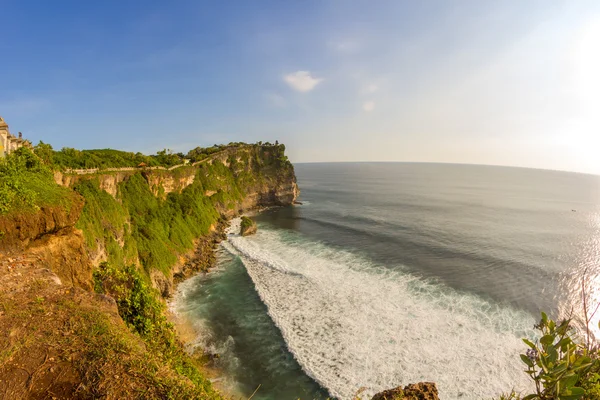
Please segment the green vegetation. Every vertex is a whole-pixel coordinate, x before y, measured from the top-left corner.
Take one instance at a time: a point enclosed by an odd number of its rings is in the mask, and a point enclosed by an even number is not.
[[[129,216],[126,209],[108,193],[100,189],[98,178],[81,181],[74,186],[74,190],[85,198],[85,205],[76,226],[83,231],[87,247],[94,250],[98,243],[102,242],[106,248],[106,254],[110,263],[121,266],[126,264],[133,263],[137,260],[137,246],[131,235],[131,228],[128,222]]]
[[[94,274],[94,289],[99,293],[111,295],[117,302],[119,313],[128,326],[140,335],[147,344],[147,348],[154,356],[159,357],[162,364],[168,366],[194,383],[194,391],[186,394],[192,398],[221,398],[213,389],[209,380],[205,379],[199,371],[198,366],[185,352],[181,345],[177,340],[173,326],[165,319],[165,306],[159,299],[159,293],[148,285],[146,280],[133,265],[121,269],[113,267],[104,262]]]
[[[130,216],[133,237],[137,245],[139,259],[146,270],[157,269],[167,274],[171,266],[177,261],[176,254],[192,248],[194,239],[208,232],[212,224],[218,220],[219,214],[210,199],[205,196],[201,185],[197,183],[189,186],[180,193],[170,193],[164,201],[153,195],[146,181],[141,174],[136,174],[121,185],[120,192],[123,204]]]
[[[45,143],[41,141],[34,149],[36,155],[48,165],[58,169],[101,169],[146,166],[150,167],[155,166],[171,167],[171,166],[184,163],[184,155],[181,153],[176,154],[167,149],[160,151],[155,155],[145,155],[141,153],[128,152],[110,149],[80,150],[66,147],[58,151],[54,151],[51,145]]]
[[[221,214],[235,209],[245,196],[249,188],[262,184],[268,179],[272,179],[279,174],[293,174],[293,168],[283,153],[285,146],[247,146],[248,150],[233,152],[227,157],[226,164],[217,160],[197,165],[194,182],[179,193],[173,192],[166,196],[153,194],[144,173],[136,173],[119,185],[118,201],[99,188],[98,178],[83,180],[73,188],[86,199],[86,203],[77,227],[83,230],[88,248],[94,250],[100,245],[105,247],[110,264],[122,266],[139,260],[148,273],[155,268],[168,275],[170,268],[177,260],[177,255],[192,248],[195,239],[208,233],[211,226],[219,220]],[[147,172],[158,176],[169,173],[176,180],[187,166],[170,172],[162,171]],[[156,188],[160,195],[162,187]]]
[[[160,164],[155,158],[138,153],[133,153],[110,149],[88,150],[78,150],[71,148],[64,148],[59,151],[54,151],[51,159],[54,166],[59,168],[82,169],[88,169],[97,168],[99,169],[125,167],[137,167],[140,163],[144,163],[149,166],[156,166]]]
[[[54,181],[52,171],[46,166],[28,149],[23,147],[0,160],[0,214],[5,214],[15,211],[35,211],[45,205],[61,205],[68,206],[71,201],[71,190],[59,187]]]
[[[59,151],[55,151],[50,145],[40,141],[34,148],[35,153],[45,164],[57,169],[98,169],[136,167],[142,166],[153,167],[157,166],[168,167],[184,164],[186,160],[192,162],[201,161],[216,153],[231,149],[237,149],[243,147],[256,147],[264,150],[277,152],[282,157],[280,161],[287,162],[287,158],[284,154],[285,148],[283,144],[259,143],[255,145],[251,145],[241,142],[232,142],[226,145],[214,145],[210,147],[197,147],[191,150],[185,155],[181,153],[174,153],[169,149],[164,149],[153,155],[148,155],[111,149],[78,150],[73,148],[64,147]]]
[[[522,339],[529,348],[525,354],[521,354],[521,359],[527,368],[525,372],[529,375],[534,382],[536,388],[534,393],[528,394],[511,393],[501,396],[499,400],[561,400],[600,399],[600,359],[599,348],[593,344],[589,337],[585,341],[574,327],[572,319],[565,319],[558,323],[548,318],[546,314],[542,312],[542,318],[535,328],[541,332],[541,337],[535,343],[527,339]]]
[[[191,150],[187,153],[186,158],[190,159],[193,162],[200,161],[206,158],[212,154],[222,151],[229,148],[235,148],[245,146],[250,146],[246,143],[242,142],[231,142],[227,145],[218,145],[216,144],[210,147],[202,148],[204,147],[197,147]]]

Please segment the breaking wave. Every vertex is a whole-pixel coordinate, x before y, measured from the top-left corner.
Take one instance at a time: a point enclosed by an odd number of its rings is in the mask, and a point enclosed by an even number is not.
[[[414,276],[401,266],[378,265],[358,255],[313,241],[295,232],[260,228],[256,235],[249,237],[237,236],[239,221],[234,221],[223,247],[241,259],[272,319],[281,332],[289,349],[305,372],[336,397],[350,400],[359,389],[366,388],[361,396],[368,397],[380,390],[421,381],[432,381],[437,383],[442,399],[477,399],[494,396],[506,391],[529,389],[531,385],[522,370],[519,354],[524,348],[520,338],[533,336],[534,318],[527,312]]]

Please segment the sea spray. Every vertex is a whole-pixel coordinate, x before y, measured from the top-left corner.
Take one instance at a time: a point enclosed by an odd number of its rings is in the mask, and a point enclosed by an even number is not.
[[[434,282],[427,282],[408,273],[400,265],[393,269],[377,265],[358,255],[308,240],[300,234],[262,227],[256,237],[243,238],[236,234],[238,221],[234,221],[224,247],[241,258],[269,314],[281,332],[289,349],[307,374],[340,399],[350,399],[360,387],[366,387],[365,398],[382,389],[419,381],[436,381],[443,398],[477,399],[494,396],[513,388],[520,390],[531,385],[522,371],[518,354],[524,349],[519,337],[532,335],[533,318],[525,312],[486,300],[471,294],[456,291]]]

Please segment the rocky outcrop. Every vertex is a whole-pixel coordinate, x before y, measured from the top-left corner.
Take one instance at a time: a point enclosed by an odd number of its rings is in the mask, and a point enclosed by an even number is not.
[[[28,254],[38,258],[40,265],[54,272],[61,280],[65,285],[79,287],[88,290],[92,290],[92,270],[93,266],[87,254],[82,233],[73,227],[68,227],[52,235],[47,235],[31,244],[28,249]]]
[[[255,222],[251,219],[245,216],[243,216],[241,220],[240,229],[240,235],[243,236],[248,236],[256,233],[257,231],[257,226]]]
[[[83,199],[74,192],[70,204],[43,207],[37,212],[14,213],[0,217],[0,230],[5,233],[0,240],[0,261],[10,260],[12,254],[18,254],[29,259],[35,260],[37,266],[51,271],[58,276],[63,283],[71,286],[75,286],[91,291],[92,271],[93,267],[84,244],[83,233],[74,227],[83,209]]]
[[[154,195],[158,197],[165,198],[170,192],[180,192],[194,182],[196,171],[195,167],[182,167],[172,171],[152,170],[144,171],[143,174],[149,185]]]
[[[373,396],[371,400],[439,400],[437,387],[435,383],[427,382],[420,382],[422,383],[410,384],[403,388],[399,387],[381,392]]]
[[[7,215],[0,216],[0,232],[2,232],[0,239],[0,251],[18,248],[26,248],[31,241],[39,239],[45,235],[55,233],[65,228],[74,226],[80,216],[84,203],[83,199],[78,195],[73,193],[70,199],[70,204],[66,205],[46,206],[35,212],[12,213]]]
[[[91,179],[98,179],[100,188],[110,194],[113,198],[117,198],[119,184],[139,171],[135,169],[129,168],[122,171],[98,172],[94,174],[71,174],[58,171],[54,172],[54,179],[57,184],[67,187],[72,187],[82,180]]]

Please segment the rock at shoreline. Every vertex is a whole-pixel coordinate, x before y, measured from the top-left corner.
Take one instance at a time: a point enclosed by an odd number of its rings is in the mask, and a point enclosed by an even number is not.
[[[254,234],[257,232],[257,227],[255,222],[251,219],[245,216],[242,216],[241,218],[240,233],[242,236],[246,236]]]
[[[439,400],[437,387],[435,383],[427,382],[420,382],[422,383],[410,384],[403,388],[399,387],[381,392],[373,396],[371,400],[397,400],[401,399],[406,400]]]

